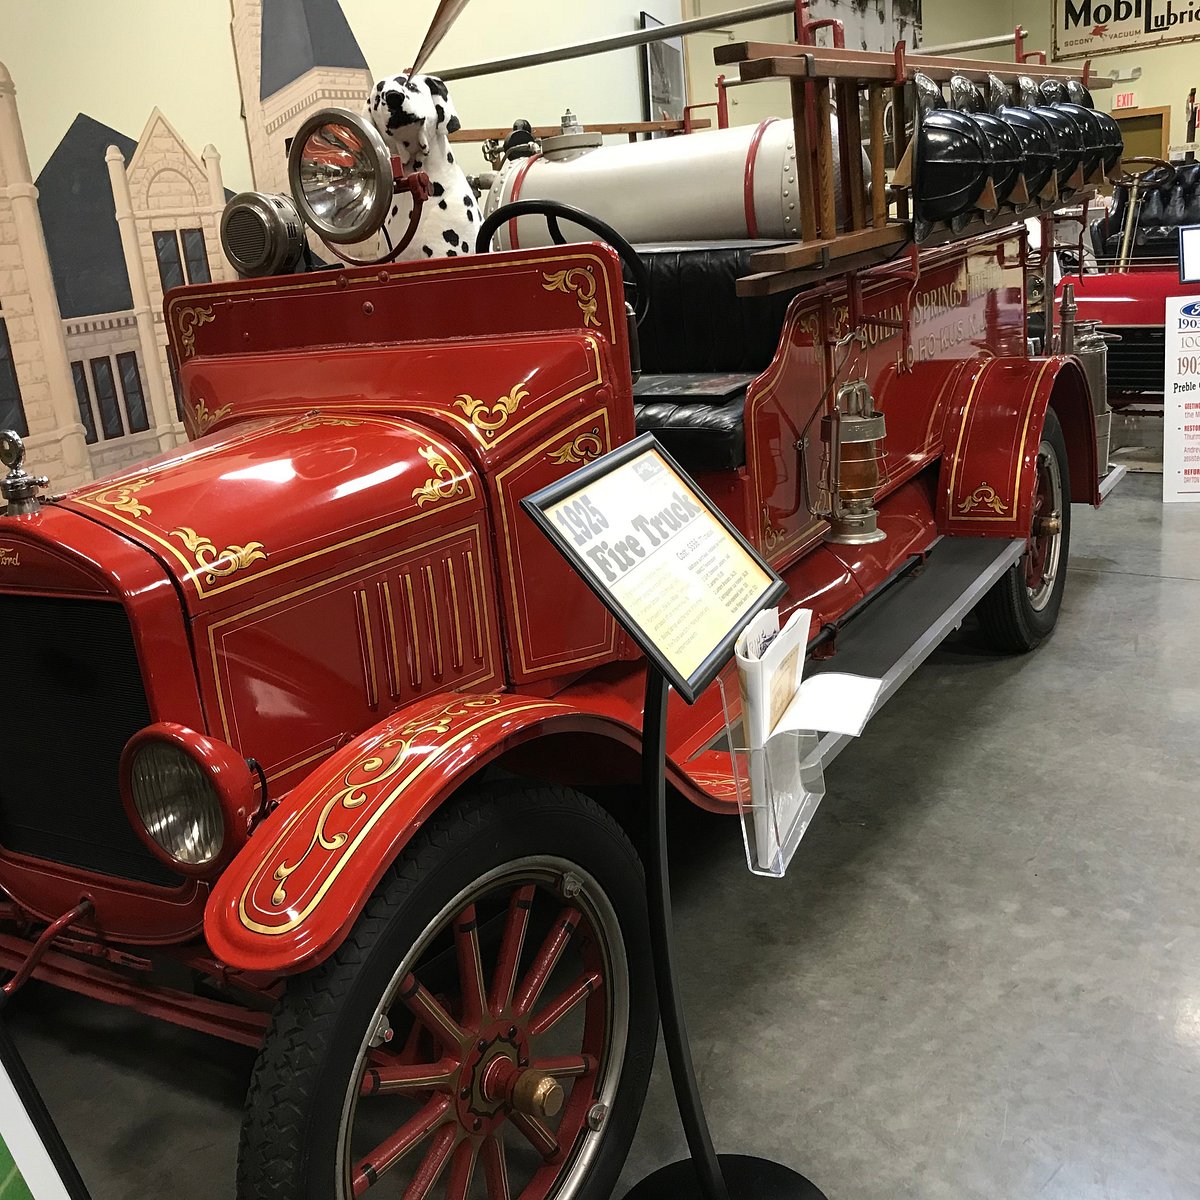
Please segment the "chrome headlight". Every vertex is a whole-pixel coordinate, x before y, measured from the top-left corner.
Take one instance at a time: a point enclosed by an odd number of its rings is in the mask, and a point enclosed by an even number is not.
[[[121,759],[122,792],[128,815],[137,833],[156,856],[183,874],[208,875],[221,868],[245,841],[255,809],[254,781],[247,763],[231,748],[178,725],[160,724],[141,731],[127,744]]]
[[[294,201],[303,220],[327,241],[340,245],[363,242],[381,230],[388,216],[396,189],[391,153],[371,121],[346,109],[328,109],[315,114],[303,123],[292,142],[289,154],[289,181]]]

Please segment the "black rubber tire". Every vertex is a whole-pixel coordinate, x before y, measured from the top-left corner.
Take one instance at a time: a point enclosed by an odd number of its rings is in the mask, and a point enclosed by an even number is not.
[[[542,854],[566,858],[585,869],[602,886],[617,913],[628,958],[630,992],[628,1041],[617,1094],[605,1126],[603,1140],[579,1196],[588,1200],[607,1200],[615,1186],[637,1128],[655,1054],[658,1020],[642,870],[636,851],[617,822],[593,800],[565,788],[514,780],[469,790],[428,822],[389,869],[343,944],[322,966],[291,980],[275,1012],[250,1082],[241,1133],[236,1192],[237,1200],[344,1200],[336,1151],[341,1108],[366,1027],[402,958],[449,900],[492,869],[529,855]]]
[[[992,648],[1006,654],[1021,654],[1033,651],[1050,635],[1057,624],[1066,582],[1070,543],[1071,521],[1070,484],[1068,454],[1064,435],[1056,413],[1049,409],[1040,441],[1047,443],[1057,458],[1063,486],[1062,537],[1059,571],[1048,604],[1040,611],[1033,607],[1026,584],[1023,559],[1010,568],[983,598],[975,608],[982,638]]]

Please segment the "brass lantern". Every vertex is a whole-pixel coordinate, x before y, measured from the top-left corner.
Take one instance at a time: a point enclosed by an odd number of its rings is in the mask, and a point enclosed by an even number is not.
[[[841,386],[832,412],[823,419],[822,434],[825,451],[823,475],[828,498],[828,518],[831,527],[825,539],[838,544],[861,545],[885,540],[887,534],[879,528],[873,499],[884,480],[883,441],[886,435],[885,416],[875,409],[874,400],[867,383],[861,380]]]

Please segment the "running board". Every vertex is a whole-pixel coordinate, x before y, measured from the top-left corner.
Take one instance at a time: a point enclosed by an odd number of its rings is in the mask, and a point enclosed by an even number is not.
[[[805,673],[842,672],[883,679],[884,684],[872,714],[872,718],[951,632],[958,628],[977,603],[1025,552],[1025,540],[1001,541],[990,538],[945,538],[940,540],[923,568],[902,578],[837,635],[835,656],[810,662]],[[854,737],[829,732],[820,741],[822,764],[827,767]]]

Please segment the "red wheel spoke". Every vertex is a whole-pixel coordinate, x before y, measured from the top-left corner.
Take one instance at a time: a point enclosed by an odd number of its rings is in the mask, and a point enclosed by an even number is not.
[[[444,1097],[433,1099],[398,1130],[363,1158],[354,1173],[352,1184],[354,1195],[358,1196],[374,1185],[382,1175],[400,1160],[442,1122],[450,1108],[450,1100]]]
[[[445,1125],[435,1136],[425,1156],[403,1196],[403,1200],[425,1200],[440,1176],[453,1150],[457,1135],[455,1127],[451,1125]]]
[[[517,994],[513,1012],[520,1017],[529,1013],[537,1002],[545,985],[563,953],[581,918],[581,912],[577,909],[568,907],[563,909],[547,936]]]
[[[449,1014],[444,1006],[410,973],[401,984],[399,998],[423,1026],[447,1047],[456,1049],[468,1040],[468,1035]]]
[[[517,889],[511,897],[499,952],[490,1001],[491,1011],[498,1016],[511,1004],[516,977],[536,888],[532,885],[526,885]]]
[[[447,1186],[447,1200],[467,1200],[475,1167],[476,1153],[474,1145],[469,1141],[462,1141],[454,1154]]]
[[[487,1188],[488,1200],[511,1200],[505,1154],[505,1149],[501,1134],[498,1130],[484,1142],[481,1151]]]
[[[365,1096],[383,1094],[410,1093],[425,1091],[448,1093],[453,1088],[454,1074],[460,1064],[455,1060],[447,1058],[437,1063],[412,1065],[391,1063],[376,1063],[367,1067],[361,1086],[361,1094]]]
[[[554,1134],[538,1119],[521,1113],[511,1113],[508,1120],[522,1133],[538,1153],[548,1162],[553,1161],[560,1153],[559,1144]]]
[[[466,907],[455,920],[454,931],[462,995],[462,1021],[468,1028],[477,1029],[483,1022],[487,1000],[479,945],[477,909],[472,903]]]
[[[420,1049],[420,1041],[426,1031],[420,1023],[414,1022],[410,1028],[404,1044],[398,1055],[399,1060],[404,1063],[415,1063],[419,1061],[418,1056]]]
[[[532,1019],[529,1028],[529,1036],[538,1036],[548,1031],[564,1018],[579,1004],[592,994],[603,982],[603,976],[598,972],[592,972],[582,976]]]
[[[598,1061],[593,1055],[577,1055],[573,1056],[554,1057],[534,1060],[531,1066],[543,1074],[558,1078],[579,1078],[593,1074],[598,1066]]]

